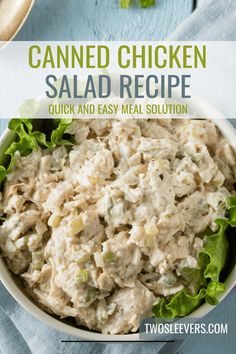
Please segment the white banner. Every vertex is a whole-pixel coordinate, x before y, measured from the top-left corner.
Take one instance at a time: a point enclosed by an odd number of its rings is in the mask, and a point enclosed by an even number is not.
[[[236,42],[13,42],[9,44],[3,43],[0,52],[0,118],[24,117],[37,118],[59,117],[90,118],[111,118],[118,117],[153,118],[188,117],[209,118],[209,111],[214,113],[214,119],[223,117],[217,110],[220,96],[222,105],[225,109],[223,113],[228,118],[236,118],[234,79],[236,56]],[[209,104],[213,105],[210,111]]]

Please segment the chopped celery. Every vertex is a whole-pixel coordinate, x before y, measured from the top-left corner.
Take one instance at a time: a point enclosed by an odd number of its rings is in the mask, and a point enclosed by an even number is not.
[[[114,253],[110,252],[108,252],[103,255],[103,260],[105,264],[113,263],[115,261],[115,257]]]
[[[87,269],[81,269],[78,273],[76,277],[76,282],[81,285],[82,284],[86,284],[88,281],[88,273]]]
[[[42,251],[36,251],[38,252],[34,252],[32,253],[32,257],[31,270],[33,271],[37,270],[41,270],[44,264],[44,256]]]
[[[97,296],[98,292],[96,289],[90,288],[87,293],[85,300],[86,303],[95,300],[96,296]]]

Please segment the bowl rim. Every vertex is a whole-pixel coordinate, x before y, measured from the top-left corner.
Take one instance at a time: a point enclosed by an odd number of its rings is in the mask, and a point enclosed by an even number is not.
[[[2,256],[0,256],[0,280],[12,296],[22,307],[36,318],[45,324],[68,335],[74,336],[83,339],[96,342],[103,341],[115,341],[119,342],[134,341],[139,341],[139,333],[129,334],[122,334],[114,335],[98,333],[76,327],[63,322],[59,319],[50,315],[38,307],[34,302],[30,300],[16,284],[14,280],[14,276],[7,268],[4,260]],[[233,147],[236,152],[236,130],[232,125],[217,109],[207,102],[201,97],[196,97],[191,104],[193,109],[198,109],[200,115],[213,120],[227,140]],[[226,290],[219,297],[219,303],[224,299],[234,286],[236,283],[236,264],[233,268],[225,281]],[[192,313],[185,317],[189,317],[197,319],[202,317],[215,308],[216,307],[205,303]],[[7,128],[0,137],[0,148],[8,142],[12,136],[12,132]],[[219,117],[219,119],[211,118],[215,116]]]
[[[0,47],[3,47],[11,42],[17,35],[20,31],[24,25],[32,9],[35,4],[35,0],[28,0],[28,4],[27,5],[23,16],[21,21],[12,33],[9,32],[8,36],[9,37],[4,40],[1,40],[1,42],[2,42]]]

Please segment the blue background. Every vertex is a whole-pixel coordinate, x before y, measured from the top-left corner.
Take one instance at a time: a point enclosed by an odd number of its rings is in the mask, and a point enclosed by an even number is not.
[[[165,39],[177,26],[180,23],[191,14],[193,6],[193,0],[158,0],[158,4],[155,8],[142,10],[137,7],[127,10],[122,10],[118,8],[118,0],[37,0],[35,5],[26,23],[19,34],[17,35],[16,40],[156,40]],[[236,289],[235,287],[222,303],[213,309],[205,318],[207,322],[217,322],[228,323],[229,333],[227,336],[223,335],[206,336],[200,335],[188,336],[185,342],[178,351],[179,354],[196,354],[204,353],[209,354],[236,353],[234,329],[236,328]],[[0,133],[3,131],[7,121],[0,121]],[[78,343],[78,353],[82,353],[80,345]],[[127,351],[131,353],[134,347],[129,351],[129,344],[127,344]],[[139,353],[138,343],[135,351]],[[99,343],[97,348],[99,353]]]

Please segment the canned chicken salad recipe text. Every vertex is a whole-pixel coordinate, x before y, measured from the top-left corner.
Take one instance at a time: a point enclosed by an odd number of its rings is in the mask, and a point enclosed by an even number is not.
[[[106,71],[95,75],[87,72],[87,78],[82,80],[78,74],[70,76],[64,73],[60,78],[53,72],[46,76],[45,80],[47,88],[46,92],[46,96],[51,99],[58,98],[75,98],[82,99],[109,98],[116,90],[118,98],[130,98],[141,99],[146,97],[151,99],[159,97],[164,98],[171,98],[173,94],[173,90],[177,88],[181,89],[181,98],[191,98],[189,90],[191,83],[191,75],[182,73],[177,75],[174,73],[162,73],[161,70],[166,69],[205,69],[207,64],[207,56],[206,45],[178,45],[166,44],[146,45],[138,43],[138,44],[129,45],[125,44],[113,46],[107,45],[51,45],[41,46],[37,44],[31,45],[28,52],[28,63],[30,68],[35,69],[88,69],[101,69]],[[146,75],[136,71],[140,69],[145,69],[154,70]],[[124,71],[119,73],[119,77],[113,75],[107,70]],[[135,75],[127,74],[126,69],[135,70]]]

